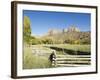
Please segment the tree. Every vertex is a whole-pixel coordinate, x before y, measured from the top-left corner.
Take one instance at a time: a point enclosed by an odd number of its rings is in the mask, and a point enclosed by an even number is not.
[[[24,30],[23,28],[24,32],[23,30],[24,41],[25,43],[30,44],[31,35],[31,31],[30,20],[28,16],[24,16]]]

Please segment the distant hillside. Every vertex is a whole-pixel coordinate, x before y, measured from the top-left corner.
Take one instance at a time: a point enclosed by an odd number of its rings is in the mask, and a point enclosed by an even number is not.
[[[80,30],[76,27],[72,26],[67,29],[68,28],[66,28],[62,30],[54,29],[50,29],[47,34],[48,35],[53,35],[57,34],[62,33],[75,32],[80,32]]]
[[[41,37],[46,39],[48,39],[46,38],[50,39],[55,43],[67,43],[78,44],[82,44],[80,43],[85,44],[90,44],[91,41],[90,38],[91,40],[90,36],[91,32],[89,31],[84,32],[79,30],[77,27],[72,26],[67,29],[60,30],[54,29],[50,29],[46,35],[46,36]]]

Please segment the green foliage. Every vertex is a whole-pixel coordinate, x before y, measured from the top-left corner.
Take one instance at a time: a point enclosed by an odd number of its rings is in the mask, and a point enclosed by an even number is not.
[[[30,20],[28,16],[24,16],[24,26],[23,29],[24,27],[23,31],[24,29],[23,33],[24,37],[24,42],[27,42],[25,43],[30,44],[31,32]]]
[[[33,45],[39,44],[39,40],[37,39],[32,39],[31,42],[32,46]]]
[[[44,44],[53,44],[53,40],[49,38],[45,38],[47,39],[43,39],[42,42]]]
[[[42,44],[42,40],[33,36],[32,35],[30,40],[32,45]]]
[[[86,39],[82,39],[80,42],[80,44],[90,44],[92,42],[90,40],[85,38]]]
[[[75,39],[74,44],[80,44],[80,40],[76,40]]]

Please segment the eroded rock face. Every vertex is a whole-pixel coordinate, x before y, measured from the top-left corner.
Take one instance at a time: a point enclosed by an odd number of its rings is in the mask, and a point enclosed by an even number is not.
[[[72,26],[68,28],[67,32],[80,32],[80,31],[77,27],[73,26]]]
[[[58,29],[49,29],[47,33],[47,35],[52,35],[61,33],[72,32],[80,32],[80,31],[77,27],[73,26],[71,26],[71,27],[60,30]]]

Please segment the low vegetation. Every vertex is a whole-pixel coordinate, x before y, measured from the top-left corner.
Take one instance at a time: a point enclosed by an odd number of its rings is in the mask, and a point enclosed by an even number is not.
[[[91,46],[89,45],[79,45],[67,44],[56,44],[54,45],[45,45],[48,47],[53,47],[62,48],[62,50],[65,49],[77,51],[88,52],[92,51],[91,50]]]
[[[41,68],[48,68],[52,67],[51,64],[50,60],[49,59],[49,55],[51,54],[47,53],[49,54],[46,54],[41,55],[41,53],[36,54],[38,53],[34,53],[33,54],[32,49],[31,47],[26,47],[25,45],[24,50],[24,52],[23,57],[24,55],[23,65],[23,69],[28,69]],[[43,48],[42,47],[42,49],[43,49]],[[45,48],[44,47],[44,49],[45,49]],[[46,48],[46,50],[47,50],[47,49]],[[49,49],[49,51],[50,51],[50,50]]]

